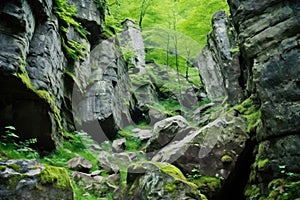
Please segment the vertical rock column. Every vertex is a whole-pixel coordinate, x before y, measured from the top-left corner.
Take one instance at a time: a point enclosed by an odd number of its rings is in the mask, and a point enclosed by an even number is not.
[[[203,49],[202,53],[198,59],[197,62],[202,80],[209,98],[213,100],[215,99],[227,97],[227,101],[232,105],[236,104],[243,96],[242,90],[242,86],[240,85],[239,80],[241,77],[241,72],[239,60],[239,51],[236,40],[236,35],[233,27],[225,12],[224,11],[220,11],[214,14],[212,22],[213,30],[208,36],[208,43],[204,49]]]
[[[300,27],[300,1],[281,1],[277,0],[267,1],[257,1],[253,0],[247,1],[230,0],[229,3],[234,24],[239,35],[242,59],[244,60],[243,70],[247,76],[247,89],[250,93],[255,94],[261,103],[262,121],[261,125],[257,130],[256,137],[258,144],[255,152],[256,160],[252,167],[252,171],[249,180],[249,186],[245,193],[248,199],[263,197],[279,196],[285,194],[288,199],[294,199],[298,197],[291,184],[300,172],[300,102],[300,37],[299,33]]]
[[[41,0],[33,2],[24,0],[16,0],[12,1],[1,1],[0,6],[0,42],[1,46],[0,53],[0,62],[1,86],[0,90],[1,98],[0,106],[4,114],[0,116],[1,126],[15,126],[21,138],[25,139],[32,138],[37,138],[40,149],[47,150],[51,150],[61,140],[59,132],[61,131],[59,104],[56,103],[63,100],[55,101],[54,96],[62,97],[60,90],[62,82],[63,55],[60,48],[60,38],[57,32],[57,21],[53,18],[51,13],[52,7],[52,1],[45,0]]]

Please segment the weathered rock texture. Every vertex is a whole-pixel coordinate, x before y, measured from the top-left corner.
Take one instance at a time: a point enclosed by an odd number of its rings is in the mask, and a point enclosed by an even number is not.
[[[224,114],[224,115],[200,129],[199,131],[195,131],[182,138],[181,140],[176,140],[170,143],[160,150],[151,160],[155,161],[172,163],[176,166],[180,168],[183,172],[191,174],[194,169],[197,169],[200,174],[217,177],[221,177],[222,180],[226,181],[235,167],[238,159],[242,152],[244,151],[246,142],[249,137],[246,132],[246,123],[244,117],[236,117],[231,114]]]
[[[145,71],[144,64],[145,66],[145,47],[140,28],[132,21],[128,19],[126,19],[123,23],[124,29],[120,36],[121,38],[121,42],[124,53],[129,58],[128,62],[134,66],[133,72],[137,73],[141,73]]]
[[[48,150],[53,148],[55,144],[59,143],[61,126],[62,122],[60,115],[59,109],[62,109],[64,96],[62,88],[64,88],[62,79],[64,71],[65,59],[62,50],[60,38],[58,31],[58,22],[55,16],[51,13],[52,5],[52,1],[37,1],[33,3],[30,1],[1,1],[0,12],[1,17],[0,24],[0,41],[1,45],[0,56],[1,87],[0,91],[1,95],[1,101],[0,106],[5,114],[0,117],[1,126],[14,125],[21,135],[21,138],[37,138],[41,148]]]
[[[155,123],[153,131],[153,135],[148,141],[145,147],[145,150],[147,153],[152,152],[159,150],[170,143],[171,142],[175,140],[177,141],[183,138],[189,134],[191,132],[195,131],[188,123],[185,118],[181,117],[183,116],[178,115],[173,117],[167,118],[156,123]]]
[[[299,101],[300,93],[299,79],[300,75],[300,50],[299,41],[300,37],[299,33],[300,27],[300,1],[281,1],[277,0],[267,1],[256,1],[252,0],[248,1],[228,0],[229,3],[234,25],[239,36],[239,40],[241,52],[240,58],[243,62],[242,68],[247,79],[247,92],[256,95],[261,105],[262,119],[261,125],[256,134],[258,148],[255,152],[256,157],[256,161],[253,165],[248,188],[245,193],[248,199],[258,198],[277,197],[285,194],[288,199],[294,199],[299,198],[299,194],[294,192],[292,188],[288,186],[287,173],[295,174],[300,172],[299,160],[300,158],[299,153],[300,149],[299,142],[300,120],[300,105]],[[274,187],[268,183],[277,178],[282,178],[287,180],[281,184],[276,185],[273,181]],[[281,192],[275,193],[270,191],[277,189]]]
[[[29,200],[33,199],[40,200],[44,199],[51,200],[63,199],[70,200],[74,199],[73,191],[67,171],[65,169],[51,166],[46,166],[41,164],[36,161],[32,160],[11,160],[1,161],[0,159],[0,199],[5,200]]]
[[[92,0],[76,1],[68,1],[68,3],[76,8],[76,16],[72,16],[76,23],[69,24],[64,21],[64,14],[55,1],[47,0],[32,1],[24,0],[0,1],[0,73],[1,77],[0,82],[0,108],[5,114],[0,115],[0,127],[14,126],[22,139],[37,138],[39,148],[43,150],[51,150],[62,141],[62,131],[72,131],[76,128],[84,129],[93,133],[96,139],[113,138],[118,130],[131,122],[130,109],[133,105],[129,88],[131,87],[129,78],[127,74],[127,68],[122,56],[118,42],[115,38],[108,39],[103,35],[104,7]]]
[[[130,165],[128,169],[127,184],[128,184],[121,199],[127,200],[150,199],[156,200],[157,199],[198,199],[196,200],[206,199],[204,195],[200,194],[196,187],[193,183],[187,181],[183,174],[175,167],[169,164],[165,163],[146,162],[143,162]]]
[[[240,85],[239,80],[241,77],[241,72],[239,58],[239,49],[237,45],[237,36],[233,26],[232,27],[231,21],[227,16],[224,11],[220,11],[215,13],[212,20],[213,31],[208,36],[207,46],[204,48],[202,53],[197,62],[202,80],[209,98],[213,100],[215,99],[227,97],[227,101],[232,105],[236,104],[243,96],[242,90],[242,86]]]
[[[75,114],[81,120],[82,126],[77,124],[78,129],[82,127],[93,135],[95,140],[102,141],[107,138],[112,139],[116,135],[118,130],[125,127],[131,123],[130,108],[134,106],[131,100],[130,88],[131,84],[127,71],[127,68],[120,52],[118,48],[117,42],[114,38],[109,40],[104,40],[91,51],[88,64],[83,66],[90,68],[90,73],[88,77],[89,83],[83,90],[83,92],[74,89],[73,96],[73,107]]]

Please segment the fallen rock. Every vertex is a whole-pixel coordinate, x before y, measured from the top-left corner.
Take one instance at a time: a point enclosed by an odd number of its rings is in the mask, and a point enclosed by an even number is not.
[[[118,173],[120,169],[119,169],[118,165],[114,164],[111,160],[112,160],[112,155],[110,153],[103,151],[99,154],[98,161],[98,163],[99,167],[104,169],[107,173],[112,173],[112,172],[116,174],[117,173]]]
[[[126,140],[125,138],[121,138],[121,139],[114,140],[112,144],[112,151],[117,153],[122,152],[125,150],[126,144]]]
[[[139,131],[135,133],[135,136],[141,140],[142,141],[148,140],[149,139],[153,136],[153,132],[150,130],[142,130],[140,129]]]
[[[78,156],[73,158],[68,161],[68,168],[74,170],[82,172],[87,172],[85,173],[89,172],[92,167],[92,163],[84,158],[85,157]]]
[[[231,113],[227,113],[202,128],[198,131],[191,134],[179,141],[174,141],[163,148],[151,159],[154,161],[172,163],[186,173],[192,173],[193,169],[198,168],[199,174],[219,177],[226,180],[235,167],[236,162],[239,156],[245,148],[245,143],[249,137],[246,131],[246,121],[242,116],[236,117]]]
[[[155,200],[160,199],[188,199],[192,200],[197,199],[197,200],[206,199],[204,195],[200,194],[196,186],[192,183],[187,181],[186,179],[179,169],[174,166],[170,164],[164,163],[160,163],[145,161],[131,164],[128,169],[127,185],[122,194],[120,199],[124,200],[147,199]]]
[[[149,140],[146,145],[145,150],[147,152],[152,152],[160,149],[172,141],[175,137],[176,136],[180,136],[178,135],[184,136],[190,132],[191,128],[186,120],[186,119],[179,115],[178,116],[170,117],[158,122],[154,125],[153,135]],[[176,139],[180,139],[179,137]]]
[[[0,199],[7,200],[20,200],[18,199],[27,200],[45,200],[43,199],[52,200],[57,200],[57,197],[67,200],[73,200],[74,198],[73,191],[67,171],[63,168],[45,165],[41,164],[34,160],[0,160]]]

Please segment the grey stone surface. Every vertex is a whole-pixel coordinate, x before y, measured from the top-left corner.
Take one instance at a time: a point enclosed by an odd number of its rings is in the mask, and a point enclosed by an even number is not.
[[[159,163],[143,161],[145,162],[142,162],[130,165],[128,169],[127,183],[127,187],[123,190],[123,194],[120,199],[126,200],[145,199],[188,199],[192,200],[195,199],[199,200],[203,199],[203,197],[193,184],[187,181],[180,171],[180,170],[173,166],[167,163]],[[171,189],[167,187],[173,184],[176,186]],[[173,172],[169,173],[171,171],[165,170],[163,170],[167,168]],[[131,195],[128,195],[129,191],[131,191]]]
[[[280,166],[284,166],[284,171],[288,171],[292,173],[299,172],[298,158],[299,146],[297,143],[299,139],[298,134],[300,129],[299,116],[300,110],[299,98],[300,92],[299,87],[300,63],[299,36],[300,22],[299,18],[300,14],[300,5],[299,1],[291,1],[285,2],[277,0],[265,1],[248,1],[230,0],[229,3],[233,21],[240,39],[241,57],[244,63],[242,67],[245,75],[248,93],[255,94],[260,104],[260,109],[262,113],[261,119],[262,123],[257,130],[256,137],[258,144],[255,152],[256,160],[252,167],[248,189],[258,187],[259,196],[254,193],[247,193],[247,199],[256,198],[265,198],[271,195],[271,188],[268,187],[269,182],[277,178],[286,178],[285,174],[280,172]],[[293,194],[288,192],[288,195]]]
[[[30,199],[43,200],[45,199],[50,200],[56,200],[58,197],[62,199],[70,200],[74,200],[73,190],[71,185],[70,180],[64,180],[66,184],[64,188],[58,188],[55,184],[55,182],[42,183],[40,176],[41,176],[45,167],[44,165],[34,160],[0,160],[0,166],[3,168],[0,172],[0,199],[7,200],[32,200]],[[61,174],[62,177],[68,177],[66,172],[61,167],[58,171],[66,174]],[[60,174],[56,174],[54,175],[60,176]]]
[[[229,113],[220,117],[199,130],[188,135],[181,140],[171,142],[159,151],[152,159],[154,161],[172,163],[186,173],[191,173],[193,169],[199,167],[199,174],[203,174],[211,176],[221,177],[222,179],[226,180],[235,167],[236,162],[239,156],[245,148],[245,143],[249,137],[246,133],[246,123],[244,118],[240,117],[236,117]],[[222,157],[226,155],[232,158],[232,163],[226,163],[222,162]]]
[[[68,161],[68,168],[74,170],[84,172],[89,172],[92,167],[92,163],[88,160],[83,157],[79,156],[77,156],[73,158]]]
[[[156,123],[155,123],[153,131],[153,135],[148,141],[145,147],[145,151],[148,152],[152,152],[160,149],[168,144],[172,141],[175,140],[180,140],[179,135],[181,135],[181,139],[193,130],[189,125],[185,118],[181,117],[183,116],[177,115],[179,116],[170,117]]]
[[[220,11],[214,14],[212,22],[213,29],[212,33],[208,35],[208,45],[204,48],[202,53],[198,59],[197,62],[202,80],[209,98],[213,100],[215,99],[227,97],[227,101],[232,105],[236,104],[243,96],[242,87],[239,82],[240,77],[242,76],[240,67],[239,58],[239,49],[237,46],[237,41],[236,34],[230,20],[226,15],[224,11]]]
[[[145,63],[145,49],[144,42],[143,40],[141,31],[139,27],[132,21],[128,19],[126,19],[123,23],[123,27],[124,27],[123,31],[120,35],[122,48],[124,48],[124,51],[132,51],[134,54],[130,61],[131,63],[137,70],[133,70],[141,73],[146,72],[144,67]],[[125,52],[128,53],[130,52]]]
[[[97,124],[90,131],[95,133],[94,138],[99,140],[107,138],[112,139],[116,136],[118,130],[125,127],[131,123],[130,109],[133,104],[131,97],[130,88],[131,85],[124,60],[122,58],[115,40],[104,40],[91,51],[88,66],[91,70],[91,73],[88,79],[90,84],[84,90],[83,94],[79,92],[80,93],[73,92],[73,96],[74,102],[78,102],[78,104],[73,104],[73,108],[76,116],[80,119],[83,124],[90,128],[92,127],[87,124],[95,122]]]

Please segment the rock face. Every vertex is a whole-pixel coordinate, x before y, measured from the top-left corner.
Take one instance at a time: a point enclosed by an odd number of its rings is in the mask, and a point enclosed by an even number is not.
[[[145,66],[145,50],[144,43],[141,32],[140,28],[132,21],[128,19],[126,19],[123,23],[124,28],[123,31],[120,36],[121,37],[121,41],[124,53],[126,54],[127,53],[130,59],[128,62],[133,65],[135,69],[132,70],[136,73],[138,72],[141,73],[145,71],[144,64]],[[136,55],[133,55],[129,56],[130,52],[131,52]]]
[[[104,11],[104,5],[91,0],[77,1],[65,1],[69,4],[60,2],[58,6],[57,1],[45,0],[31,1],[26,0],[22,1],[0,1],[0,42],[1,46],[0,53],[0,96],[0,109],[6,113],[0,116],[0,127],[14,126],[22,139],[37,138],[37,146],[42,150],[51,150],[61,143],[63,130],[72,131],[76,128],[90,131],[95,134],[95,139],[108,138],[113,138],[119,129],[129,124],[131,120],[130,111],[134,103],[131,99],[129,78],[127,74],[127,66],[123,59],[117,39],[104,39],[103,31]],[[68,18],[64,12],[68,12],[74,18],[69,22],[63,21]],[[73,15],[70,10],[77,10]]]
[[[237,45],[237,37],[233,27],[230,20],[226,15],[224,11],[220,11],[214,14],[212,22],[213,29],[212,33],[208,35],[208,41],[206,46],[203,50],[201,56],[199,57],[197,62],[202,80],[205,86],[206,91],[210,99],[217,99],[222,97],[226,97],[229,99],[227,101],[232,105],[236,104],[243,96],[242,87],[239,83],[239,78],[241,78],[241,72],[239,60],[239,49]]]
[[[0,161],[0,199],[7,200],[18,200],[20,199],[29,200],[33,199],[40,200],[44,199],[51,200],[63,199],[70,200],[74,199],[73,191],[67,171],[65,169],[51,166],[46,166],[41,164],[36,161],[32,160],[8,160],[4,161]]]
[[[61,113],[59,111],[63,106],[64,95],[61,88],[64,88],[62,78],[66,62],[62,51],[60,37],[58,31],[58,22],[55,16],[51,13],[52,7],[52,1],[41,1],[33,3],[30,1],[1,1],[0,12],[1,17],[0,24],[0,43],[2,47],[0,51],[1,95],[1,99],[0,108],[6,112],[0,118],[1,126],[6,126],[10,125],[15,126],[23,139],[33,138],[37,138],[41,149],[48,150],[54,148],[54,145],[59,143],[60,139],[60,130],[62,127]]]
[[[194,184],[187,181],[183,174],[175,167],[169,164],[165,163],[146,162],[142,162],[129,166],[128,171],[127,182],[128,186],[125,190],[125,194],[122,199],[127,200],[131,199],[134,200],[142,199],[143,200],[149,199],[153,200],[160,199],[198,199],[196,200],[206,199],[205,195],[201,195]]]
[[[300,1],[290,1],[286,2],[277,0],[267,1],[246,1],[230,0],[229,3],[234,25],[236,29],[240,39],[241,58],[244,62],[242,68],[247,76],[247,85],[248,93],[255,94],[261,104],[262,122],[256,134],[258,148],[254,153],[256,156],[256,161],[252,166],[252,171],[249,180],[249,186],[245,193],[248,199],[257,198],[266,198],[274,195],[279,198],[283,196],[283,191],[287,193],[287,198],[292,200],[300,196],[291,189],[288,189],[291,180],[287,178],[287,173],[300,173],[299,158],[299,146],[297,142],[299,140],[300,122],[300,105],[299,101],[300,91],[299,87],[300,63],[299,33],[300,25]],[[281,178],[287,180],[280,185],[275,184],[273,189],[271,186],[275,178]],[[282,188],[279,193],[275,194],[271,191],[275,188]]]
[[[114,39],[110,40],[104,40],[91,51],[88,66],[83,65],[90,68],[90,75],[88,79],[90,83],[83,90],[83,92],[74,90],[73,94],[73,98],[77,104],[73,104],[73,110],[75,111],[75,115],[80,119],[82,126],[78,125],[79,130],[82,127],[88,132],[92,134],[96,140],[101,141],[105,140],[107,138],[112,139],[117,133],[117,131],[131,123],[130,107],[134,105],[131,99],[131,95],[129,90],[131,85],[126,66],[121,54],[118,50],[117,41]]]

